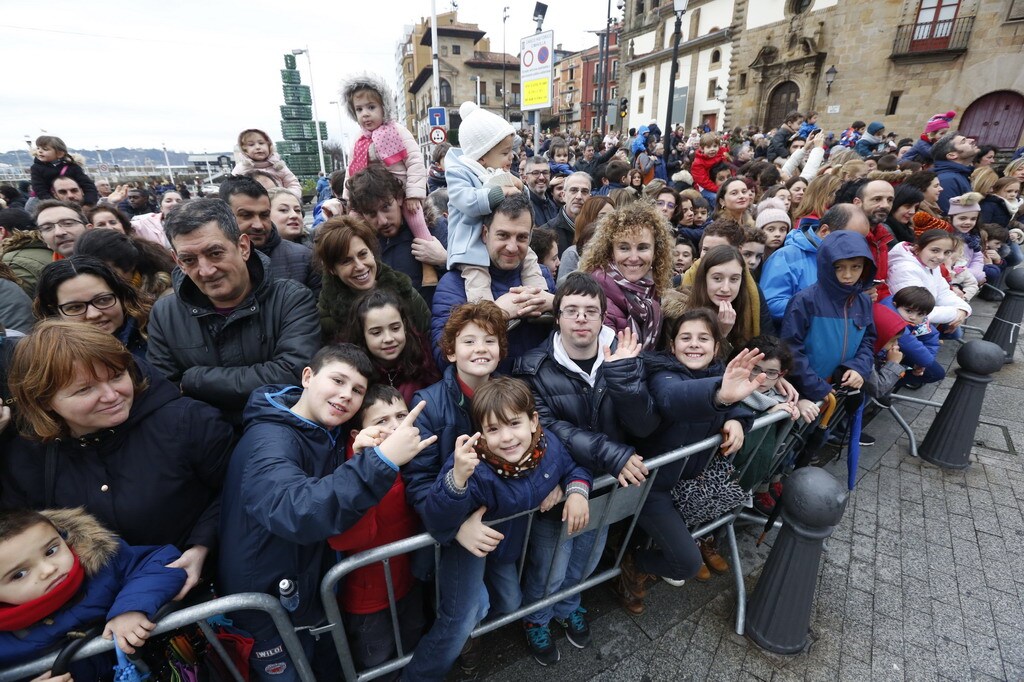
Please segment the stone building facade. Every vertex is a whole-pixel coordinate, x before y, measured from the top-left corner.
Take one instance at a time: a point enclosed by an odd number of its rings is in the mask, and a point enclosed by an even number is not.
[[[559,130],[575,132],[601,130],[603,125],[599,119],[602,101],[607,96],[609,119],[618,120],[618,88],[617,75],[619,70],[618,37],[620,26],[613,25],[610,35],[607,55],[599,44],[565,56],[555,64],[555,75],[553,95],[553,113],[557,114],[557,126]],[[602,74],[605,67],[609,70],[610,78],[605,91]],[[599,41],[605,40],[601,31]]]
[[[1019,146],[1024,126],[1024,6],[1023,0],[893,0],[861,2],[850,0],[735,0],[729,97],[726,105],[725,126],[755,124],[766,130],[779,125],[788,110],[817,111],[820,128],[840,132],[856,119],[882,122],[888,131],[917,138],[929,116],[951,110],[958,112],[952,125],[982,144],[991,144],[1006,150]],[[829,68],[836,69],[831,87],[826,83]]]
[[[670,87],[671,68],[676,17],[671,0],[627,0],[624,10],[623,31],[620,37],[620,53],[619,96],[628,98],[628,115],[623,121],[624,127],[635,127],[657,120],[661,127],[665,128],[670,91],[673,95],[672,123],[692,127],[707,123],[713,128],[721,127],[725,100],[728,96],[732,46],[734,5],[741,0],[691,0],[682,18],[677,71],[674,89]]]
[[[519,59],[513,55],[491,51],[490,41],[478,25],[459,22],[456,11],[437,15],[438,50],[440,85],[440,105],[448,109],[449,127],[454,130],[459,125],[458,107],[465,101],[476,101],[479,77],[480,105],[496,114],[519,118],[520,94]],[[398,49],[400,79],[397,87],[404,102],[405,124],[424,142],[430,127],[425,114],[431,105],[433,71],[430,17],[420,20],[407,34]]]

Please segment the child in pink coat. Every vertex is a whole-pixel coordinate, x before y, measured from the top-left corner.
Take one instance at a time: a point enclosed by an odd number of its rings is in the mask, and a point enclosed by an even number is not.
[[[264,131],[257,129],[246,129],[239,134],[234,153],[235,165],[232,171],[233,175],[246,175],[250,171],[258,169],[276,178],[282,187],[288,190],[301,200],[302,192],[301,183],[276,152],[273,143]]]

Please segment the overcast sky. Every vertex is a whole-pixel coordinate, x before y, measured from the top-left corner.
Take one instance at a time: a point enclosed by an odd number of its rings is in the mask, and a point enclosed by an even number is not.
[[[272,2],[265,0],[178,0],[169,3],[150,0],[6,0],[0,13],[0,40],[9,63],[0,90],[0,150],[24,149],[26,135],[33,139],[44,131],[59,136],[72,148],[159,147],[164,142],[170,150],[198,152],[231,149],[238,132],[250,126],[265,129],[280,140],[279,107],[283,102],[279,70],[284,67],[282,54],[309,45],[315,79],[314,87],[320,119],[327,122],[330,138],[338,138],[340,112],[332,104],[344,75],[361,70],[379,71],[394,83],[396,46],[405,29],[431,13],[430,0],[355,0]],[[535,0],[463,0],[458,3],[459,21],[476,23],[488,33],[493,51],[502,50],[502,7],[509,5],[506,52],[517,55],[520,38],[536,30],[532,17]],[[555,42],[575,51],[597,43],[592,31],[605,27],[607,5],[593,0],[550,0],[544,28],[555,30]],[[305,55],[298,56],[304,84],[310,84]],[[438,14],[452,9],[452,0],[436,0]],[[347,133],[357,132],[356,126],[344,116]]]

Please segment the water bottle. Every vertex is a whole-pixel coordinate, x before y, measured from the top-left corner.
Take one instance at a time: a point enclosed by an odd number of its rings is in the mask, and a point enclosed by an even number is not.
[[[288,612],[293,612],[299,607],[299,596],[295,582],[289,579],[282,579],[279,583],[279,597],[282,605]]]

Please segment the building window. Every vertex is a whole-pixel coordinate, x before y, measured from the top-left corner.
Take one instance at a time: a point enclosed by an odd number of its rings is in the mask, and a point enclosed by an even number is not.
[[[619,64],[617,59],[612,61],[612,63],[611,70],[613,74],[617,72]]]
[[[494,93],[495,97],[499,98],[503,97],[502,82],[498,81],[493,82],[494,88]]]
[[[636,0],[635,7],[635,15],[642,15],[645,10],[645,4],[644,0]]]
[[[715,91],[718,85],[718,81],[717,78],[711,78],[708,82],[707,99],[711,100],[715,99]]]
[[[721,60],[721,50],[716,49],[711,52],[711,64],[715,65],[720,64]]]
[[[1011,21],[1024,20],[1024,0],[1014,0],[1011,5],[1007,18],[1007,21]]]
[[[647,83],[647,76],[646,71],[641,71],[639,78],[639,88],[645,88]]]
[[[790,0],[788,7],[790,13],[795,14],[800,14],[808,11],[815,0]]]
[[[448,56],[448,46],[446,45],[441,45],[440,48],[440,55],[446,57]]]
[[[575,67],[570,67],[569,70],[569,74],[568,79],[571,80],[575,80]]]
[[[747,73],[742,71],[739,75],[739,82],[738,86],[741,91],[745,90],[747,87]]]
[[[888,105],[886,111],[886,116],[891,116],[896,114],[902,91],[892,91],[890,95]]]
[[[645,110],[645,97],[640,95],[638,103],[638,114],[642,115]]]
[[[461,46],[457,45],[452,45],[452,50],[451,50],[453,55],[460,55],[461,53]]]
[[[453,104],[451,84],[445,79],[441,77],[439,84],[440,106],[452,106]]]

